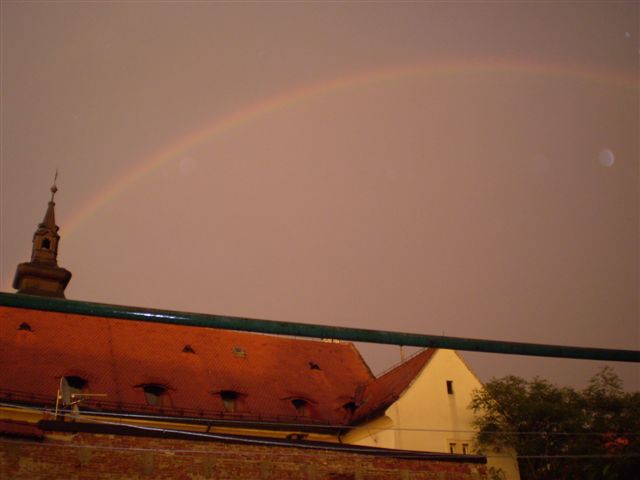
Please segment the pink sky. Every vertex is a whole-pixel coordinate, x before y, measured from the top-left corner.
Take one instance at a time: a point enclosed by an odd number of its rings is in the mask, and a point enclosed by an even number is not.
[[[66,295],[72,299],[273,319],[479,338],[632,349],[640,348],[638,297],[638,131],[638,2],[444,3],[249,3],[161,2],[47,3],[2,1],[1,14],[0,278],[2,291],[8,291],[16,264],[29,259],[31,237],[45,210],[54,171],[60,169],[57,215],[62,237],[59,263],[74,273]],[[582,385],[603,363],[463,354],[482,379],[511,373]],[[397,347],[363,347],[366,358],[377,372],[400,360]],[[638,366],[616,364],[628,387],[640,388]]]

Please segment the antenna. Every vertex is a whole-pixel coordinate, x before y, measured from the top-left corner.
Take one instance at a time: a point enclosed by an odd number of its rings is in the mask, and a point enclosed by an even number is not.
[[[57,419],[59,414],[60,406],[70,406],[74,415],[79,414],[79,409],[78,405],[86,398],[93,397],[107,397],[107,394],[96,393],[92,394],[88,393],[71,393],[69,403],[65,402],[64,398],[63,393],[64,388],[63,383],[65,377],[63,375],[60,379],[59,387],[57,391],[56,399],[55,414],[55,418]]]

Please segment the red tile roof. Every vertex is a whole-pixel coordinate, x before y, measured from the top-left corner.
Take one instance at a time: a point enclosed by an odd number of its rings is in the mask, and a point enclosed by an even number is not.
[[[105,398],[87,399],[81,403],[86,407],[119,411],[144,410],[173,415],[209,417],[214,414],[221,416],[225,409],[219,393],[223,391],[238,392],[237,413],[224,415],[230,417],[299,422],[324,422],[337,425],[348,423],[348,415],[343,405],[353,400],[358,385],[370,384],[366,391],[375,401],[384,394],[381,389],[390,382],[382,376],[380,383],[372,382],[373,376],[354,346],[347,342],[332,343],[226,330],[161,324],[0,306],[0,399],[38,403],[54,404],[61,376],[77,376],[86,379],[88,392],[106,394]],[[147,406],[142,386],[148,384],[162,385],[168,389],[162,409]],[[308,418],[301,418],[292,403],[293,398],[308,401]],[[388,385],[396,389],[396,382]]]
[[[407,389],[433,356],[435,349],[427,349],[420,352],[401,364],[377,378],[371,381],[363,388],[359,389],[356,400],[357,409],[352,420],[355,423],[380,415],[387,408],[399,398],[406,389]]]

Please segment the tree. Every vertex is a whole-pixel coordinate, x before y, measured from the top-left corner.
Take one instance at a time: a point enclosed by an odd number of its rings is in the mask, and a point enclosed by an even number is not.
[[[478,429],[477,442],[480,449],[498,449],[513,448],[517,453],[522,480],[595,479],[636,479],[640,470],[640,393],[624,393],[620,379],[611,368],[605,367],[592,378],[585,389],[579,391],[569,387],[559,387],[537,377],[530,381],[514,376],[491,380],[481,389],[474,392],[471,405],[476,415],[475,425]]]

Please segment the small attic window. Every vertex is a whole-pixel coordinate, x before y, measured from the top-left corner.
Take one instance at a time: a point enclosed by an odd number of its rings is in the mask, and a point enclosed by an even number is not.
[[[24,322],[23,322],[18,326],[17,330],[23,331],[27,331],[31,332],[33,331],[31,327],[28,323]]]
[[[309,368],[312,370],[321,370],[319,365],[316,363],[312,361],[309,361]]]
[[[231,390],[222,390],[219,394],[224,406],[226,412],[236,412],[237,402],[239,395],[237,392]]]
[[[453,385],[453,381],[451,380],[447,380],[446,383],[447,392],[449,395],[453,395],[454,394]]]
[[[299,398],[291,399],[291,403],[295,409],[297,414],[301,416],[308,417],[310,414],[310,405],[308,401],[304,399]]]
[[[48,238],[44,238],[42,241],[41,246],[42,249],[49,250],[51,247],[51,243],[49,239]]]
[[[235,356],[241,358],[246,358],[247,354],[243,347],[238,346],[234,346],[232,350],[234,355]]]
[[[153,384],[150,384],[142,386],[147,404],[153,406],[162,406],[165,397],[167,392],[167,388],[161,385]]]
[[[184,346],[182,350],[183,353],[190,353],[195,354],[195,350],[189,345],[188,344]]]
[[[82,393],[85,389],[88,383],[86,380],[81,377],[77,376],[64,376],[61,381],[61,399],[63,403],[67,405],[75,400],[74,395]]]

